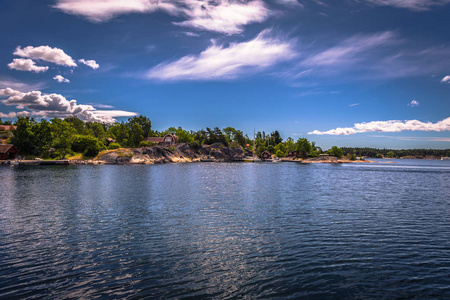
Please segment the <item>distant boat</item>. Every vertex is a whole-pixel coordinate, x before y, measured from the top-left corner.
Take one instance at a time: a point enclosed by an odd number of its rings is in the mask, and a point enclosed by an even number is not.
[[[441,160],[450,160],[450,157],[441,157]]]

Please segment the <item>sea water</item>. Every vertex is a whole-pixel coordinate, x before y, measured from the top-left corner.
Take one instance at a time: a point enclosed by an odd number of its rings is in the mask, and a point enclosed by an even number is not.
[[[380,160],[373,164],[222,163],[23,167],[0,167],[0,299],[77,298],[166,299],[170,298],[215,299],[365,299],[450,299],[450,161],[412,160]]]

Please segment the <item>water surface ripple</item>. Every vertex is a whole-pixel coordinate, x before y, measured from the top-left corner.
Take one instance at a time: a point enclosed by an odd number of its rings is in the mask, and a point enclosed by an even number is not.
[[[257,299],[450,299],[450,161],[398,161],[394,164],[306,165],[291,163],[218,163],[123,166],[113,165],[0,168],[0,299],[77,298],[166,299],[170,298]]]

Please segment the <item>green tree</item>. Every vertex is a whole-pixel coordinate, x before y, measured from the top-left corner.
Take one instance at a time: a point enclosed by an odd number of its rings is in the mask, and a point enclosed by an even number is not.
[[[106,134],[103,124],[98,122],[89,122],[85,124],[88,130],[89,134],[97,138],[98,140],[103,142],[105,140]]]
[[[295,144],[295,150],[299,152],[299,156],[303,158],[306,158],[311,151],[312,149],[312,147],[309,141],[305,138],[299,138]]]
[[[138,147],[139,143],[143,140],[144,131],[141,126],[137,123],[134,123],[131,128],[130,133],[130,137],[129,141],[131,146],[134,147]]]
[[[56,152],[60,154],[62,159],[64,159],[66,155],[72,144],[76,131],[71,125],[71,124],[63,120],[56,118],[51,120],[52,126],[51,124],[52,134],[52,146],[58,151]]]
[[[74,115],[65,119],[65,121],[71,124],[73,128],[77,131],[78,134],[83,134],[83,135],[87,133],[86,131],[86,129],[87,131],[85,122],[78,118],[78,117]]]
[[[127,124],[131,131],[133,127],[133,125],[137,124],[141,126],[141,128],[143,131],[143,138],[149,137],[152,132],[151,131],[151,122],[149,118],[142,115],[138,115],[140,116],[135,116],[131,118],[129,118]]]
[[[48,151],[52,143],[52,130],[51,123],[44,119],[42,119],[40,123],[33,125],[32,130],[34,132],[35,140],[35,154],[47,156],[48,155]]]
[[[118,123],[116,122],[109,128],[106,134],[110,137],[114,139],[115,141],[121,145],[126,146],[127,146],[128,141],[129,137],[129,130],[127,126],[122,122],[123,123]]]
[[[84,153],[88,147],[91,147],[91,151],[95,149],[99,151],[106,149],[105,145],[96,138],[97,137],[86,135],[75,135],[73,141],[71,148],[74,151],[80,153]],[[94,156],[97,155],[96,153]]]
[[[17,128],[14,132],[14,136],[10,138],[10,143],[14,144],[19,150],[22,154],[27,155],[34,154],[36,147],[36,141],[35,134],[31,128],[37,124],[34,118],[28,116],[24,117],[18,117],[18,118],[15,124]]]
[[[386,156],[389,158],[396,158],[396,155],[394,151],[390,151],[388,152],[387,152]]]
[[[342,149],[336,146],[332,146],[332,148],[327,152],[332,156],[334,156],[338,158],[342,158],[343,154],[343,153]]]

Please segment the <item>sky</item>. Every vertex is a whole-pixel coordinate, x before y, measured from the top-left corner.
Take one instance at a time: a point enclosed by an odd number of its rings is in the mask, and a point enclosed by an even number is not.
[[[252,138],[254,130],[268,133],[278,130],[284,139],[305,137],[325,149],[335,145],[342,147],[411,148],[450,149],[450,0],[275,0],[271,1],[181,0],[5,0],[0,2],[0,119],[15,120],[17,116],[31,116],[37,119],[75,115],[84,120],[105,122],[124,121],[140,113],[152,119],[152,129],[161,131],[173,126],[191,130],[229,126],[242,130]]]

